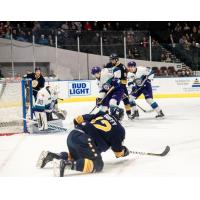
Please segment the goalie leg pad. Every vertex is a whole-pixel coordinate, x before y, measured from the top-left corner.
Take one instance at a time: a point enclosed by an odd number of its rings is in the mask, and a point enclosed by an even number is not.
[[[47,118],[47,117],[45,112],[35,112],[36,118],[38,122],[38,128],[40,131],[48,129]]]

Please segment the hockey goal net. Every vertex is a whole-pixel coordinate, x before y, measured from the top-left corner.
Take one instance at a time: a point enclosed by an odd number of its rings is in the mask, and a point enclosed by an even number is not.
[[[30,100],[31,99],[27,98],[26,89],[31,82],[27,80],[20,81],[12,80],[2,80],[4,81],[0,81],[0,135],[13,134],[26,132],[27,131],[26,127],[27,127],[26,119],[30,108]]]

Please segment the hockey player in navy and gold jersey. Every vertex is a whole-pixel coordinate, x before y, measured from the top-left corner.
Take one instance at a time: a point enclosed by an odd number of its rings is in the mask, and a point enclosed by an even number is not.
[[[36,101],[38,91],[43,88],[45,84],[45,80],[43,76],[42,77],[41,69],[38,67],[35,68],[35,73],[29,73],[24,76],[24,78],[32,79],[32,83],[33,91],[34,100]]]
[[[131,109],[129,100],[128,96],[128,92],[126,87],[127,81],[127,77],[128,71],[126,67],[121,63],[119,62],[119,58],[117,54],[114,53],[110,55],[110,63],[108,63],[105,67],[109,68],[113,68],[113,81],[114,89],[112,93],[108,96],[104,102],[105,102],[106,105],[109,102],[110,109],[112,114],[112,109],[119,105],[120,101],[123,100],[128,118],[131,119],[135,118],[133,117],[135,116],[131,115]],[[109,96],[111,96],[111,99],[109,99]]]
[[[88,114],[80,116],[74,119],[74,123],[76,128],[69,133],[67,140],[67,145],[70,153],[64,152],[59,153],[61,154],[57,154],[50,152],[42,152],[37,163],[38,167],[43,168],[46,164],[54,159],[54,171],[56,176],[64,176],[65,170],[74,170],[89,173],[99,172],[103,170],[104,163],[102,159],[101,153],[107,151],[110,147],[117,158],[122,157],[129,155],[129,150],[124,146],[122,144],[125,138],[125,130],[119,121],[121,121],[124,115],[123,109],[116,107],[114,111],[112,116],[108,114],[100,112],[92,115]]]

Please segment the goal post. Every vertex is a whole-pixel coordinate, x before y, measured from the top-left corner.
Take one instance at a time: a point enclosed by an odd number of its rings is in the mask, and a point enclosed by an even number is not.
[[[26,133],[28,132],[28,127],[27,123],[28,119],[33,119],[33,110],[32,112],[33,105],[32,84],[32,80],[28,79],[20,80],[6,80],[8,79],[0,81],[0,133],[1,135],[5,134]]]

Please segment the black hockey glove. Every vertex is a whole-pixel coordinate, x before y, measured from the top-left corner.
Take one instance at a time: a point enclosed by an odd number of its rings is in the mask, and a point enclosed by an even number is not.
[[[102,102],[102,98],[96,98],[96,106],[99,107],[100,106]]]

